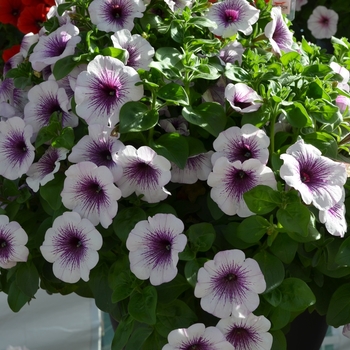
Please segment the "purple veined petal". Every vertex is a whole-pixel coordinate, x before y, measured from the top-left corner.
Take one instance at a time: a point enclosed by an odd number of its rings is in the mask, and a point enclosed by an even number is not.
[[[251,5],[245,0],[224,0],[216,3],[211,6],[206,16],[208,18],[217,24],[217,28],[209,28],[213,33],[224,38],[230,37],[234,35],[239,31],[246,35],[252,34],[252,24],[256,23],[259,17],[260,11]]]
[[[231,42],[222,48],[220,51],[219,57],[221,61],[225,64],[230,63],[234,65],[236,61],[240,65],[241,65],[243,52],[245,51],[245,48],[243,48],[242,44],[237,41],[233,41],[235,42]]]
[[[321,39],[330,38],[336,34],[339,16],[334,10],[328,9],[324,6],[318,6],[314,8],[314,9],[307,22],[307,26],[308,28],[316,39]]]
[[[75,283],[81,278],[85,281],[89,281],[89,275],[90,271],[97,263],[99,259],[97,251],[102,247],[102,237],[89,220],[80,217],[79,213],[71,212],[66,212],[54,220],[53,227],[48,229],[45,235],[45,239],[40,249],[45,259],[49,262],[53,263],[53,271],[56,277],[67,283]]]
[[[24,121],[20,118],[15,116],[5,121],[0,121],[0,161],[1,165],[0,170],[0,174],[6,178],[12,180],[19,178],[27,172],[34,159],[35,154],[34,147],[30,142],[32,135],[32,128],[30,125],[26,125]]]
[[[60,160],[64,160],[69,150],[62,148],[53,148],[51,147],[46,150],[44,154],[37,163],[33,163],[28,170],[26,174],[27,176],[26,181],[29,187],[35,192],[39,191],[39,186],[42,186],[54,179],[54,174],[59,170],[60,164]]]
[[[315,147],[306,143],[300,138],[296,143],[288,148],[286,154],[282,154],[280,157],[284,162],[280,170],[280,175],[289,186],[295,188],[300,194],[305,204],[313,204],[318,210],[327,210],[333,206],[341,200],[343,192],[343,186],[347,179],[347,174],[344,165],[322,156],[320,151]]]
[[[123,104],[129,101],[136,101],[142,98],[144,92],[142,85],[136,86],[134,85],[140,81],[140,77],[133,68],[125,66],[122,62],[115,58],[98,55],[87,65],[87,70],[80,73],[77,78],[75,88],[75,98],[77,105],[76,110],[78,115],[84,119],[89,125],[96,123],[114,127],[119,121],[119,112]]]
[[[116,183],[120,189],[123,197],[127,197],[134,192],[138,195],[144,195],[140,198],[150,203],[156,203],[164,199],[168,196],[169,192],[165,190],[164,186],[170,181],[171,175],[170,169],[171,165],[169,161],[164,157],[157,155],[157,153],[147,146],[143,146],[136,150],[133,146],[128,145],[118,153],[117,158],[118,163],[123,167],[123,176]]]
[[[240,113],[249,113],[257,111],[261,106],[263,104],[255,101],[260,101],[263,99],[255,91],[244,83],[240,83],[234,84],[231,83],[226,86],[225,91],[225,99],[229,102],[231,107],[236,111]]]
[[[196,297],[201,298],[201,308],[219,318],[225,318],[233,315],[237,317],[245,317],[251,312],[255,310],[259,304],[259,299],[258,294],[263,292],[266,287],[266,283],[262,274],[259,266],[255,260],[251,259],[245,259],[245,255],[242,251],[234,249],[235,250],[222,251],[216,254],[213,260],[206,262],[203,267],[198,270],[197,282],[194,293]]]
[[[57,29],[48,35],[44,35],[40,36],[37,44],[34,48],[33,53],[30,55],[29,60],[31,62],[33,69],[40,72],[46,67],[55,63],[60,59],[70,55],[74,54],[76,45],[81,41],[81,37],[79,35],[79,29],[71,23],[66,24],[61,26]]]
[[[262,164],[266,164],[268,160],[269,154],[268,148],[271,141],[264,131],[250,124],[246,124],[241,127],[243,128],[235,127],[231,127],[220,133],[213,143],[213,146],[216,152],[212,155],[212,163],[214,164],[217,159],[223,156],[227,158],[231,163],[238,160],[242,162],[249,159],[258,159]]]
[[[232,163],[225,157],[218,158],[214,165],[213,171],[209,174],[207,183],[212,188],[210,194],[211,198],[216,202],[222,211],[228,215],[234,215],[236,214],[241,217],[247,217],[254,214],[248,209],[243,197],[243,194],[258,185],[265,185],[275,189],[277,188],[277,182],[271,169],[263,164],[258,159],[249,159],[244,162],[236,161]]]
[[[93,0],[88,8],[92,23],[96,25],[99,30],[107,32],[115,32],[122,29],[132,30],[134,26],[134,18],[141,18],[146,8],[142,0]]]
[[[9,218],[5,215],[0,215],[0,267],[6,269],[12,268],[14,266],[19,262],[26,262],[29,254],[28,248],[24,245],[28,242],[28,237],[26,233],[23,229],[18,222],[13,221],[9,223]]]
[[[235,350],[271,350],[273,339],[272,335],[268,331],[272,325],[269,320],[263,316],[256,316],[251,313],[247,317],[243,318],[232,316],[228,318],[221,319],[217,324],[217,328],[220,329],[230,343],[234,346]]]
[[[91,162],[86,161],[70,166],[65,173],[66,177],[64,183],[64,187],[61,193],[62,202],[65,207],[78,213],[83,217],[89,219],[95,227],[99,223],[105,228],[109,227],[118,210],[118,205],[117,201],[121,196],[121,191],[113,184],[113,176],[110,170],[104,166],[97,166]]]
[[[129,251],[130,268],[137,278],[144,280],[150,278],[151,285],[159,285],[171,281],[177,274],[177,270],[178,254],[185,249],[187,241],[186,235],[182,234],[184,227],[183,222],[171,214],[158,214],[145,220],[138,222],[130,233],[126,242],[126,245]]]
[[[122,177],[123,171],[122,167],[117,160],[117,153],[126,146],[115,137],[111,137],[112,128],[99,124],[93,124],[88,126],[89,135],[83,136],[73,148],[71,153],[68,158],[69,162],[78,163],[84,161],[91,161],[98,166],[106,166],[113,173],[114,182],[118,181]]]

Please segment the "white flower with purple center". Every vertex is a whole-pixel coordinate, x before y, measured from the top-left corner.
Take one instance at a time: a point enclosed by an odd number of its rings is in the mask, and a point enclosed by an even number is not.
[[[10,180],[14,180],[19,178],[26,173],[33,162],[35,154],[35,148],[30,142],[33,133],[31,125],[26,125],[24,121],[16,116],[0,122],[0,175]]]
[[[152,285],[159,285],[173,280],[177,274],[177,264],[179,259],[178,254],[184,250],[187,242],[187,237],[183,233],[184,229],[184,225],[182,221],[172,214],[157,214],[147,220],[139,221],[130,233],[126,242],[126,246],[129,251],[130,269],[139,279],[144,280],[149,278]]]
[[[121,192],[113,183],[114,180],[111,171],[105,166],[98,166],[91,162],[87,161],[71,165],[65,173],[66,177],[63,190],[61,193],[62,202],[65,207],[79,213],[81,216],[90,220],[94,226],[101,224],[104,228],[108,228],[116,214],[118,209],[118,205],[117,201],[121,196]]]
[[[257,22],[259,15],[259,10],[252,6],[245,0],[225,0],[220,2],[214,3],[209,9],[209,13],[205,16],[217,24],[217,28],[210,28],[211,32],[218,36],[222,36],[224,38],[230,37],[234,35],[239,31],[246,35],[252,34],[252,25]]]
[[[263,316],[256,316],[252,313],[244,318],[232,316],[228,318],[221,319],[216,326],[225,336],[228,341],[233,345],[235,350],[271,350],[273,339],[272,335],[268,332],[271,326],[270,320]]]
[[[89,220],[81,217],[77,212],[66,212],[54,220],[52,228],[49,228],[46,232],[44,241],[40,248],[42,255],[48,262],[53,263],[53,272],[56,277],[61,280],[68,283],[75,283],[82,279],[87,282],[89,279],[90,270],[98,264],[99,256],[97,252],[102,246],[103,241],[101,235]]]
[[[271,15],[272,21],[268,23],[265,27],[264,31],[265,35],[270,42],[273,51],[279,55],[281,55],[281,51],[288,52],[292,50],[291,48],[293,43],[293,35],[289,28],[284,20],[280,7],[273,7],[271,10]]]
[[[350,74],[349,70],[335,62],[331,62],[330,65],[330,66],[334,72],[335,72],[342,76],[343,78],[341,82],[338,82],[337,87],[344,90],[345,91],[349,92],[350,88],[348,83],[350,78]]]
[[[305,144],[303,140],[299,139],[298,141],[287,149],[286,154],[282,154],[280,157],[284,162],[280,169],[280,175],[287,185],[296,189],[300,194],[305,204],[313,204],[318,210],[326,210],[334,206],[341,200],[343,192],[343,187],[347,179],[347,175],[345,167],[340,163],[333,161],[327,157],[322,156],[320,150],[309,144]]]
[[[143,85],[135,86],[136,83],[140,82],[140,78],[135,69],[124,65],[121,61],[115,58],[98,55],[87,65],[87,71],[82,72],[78,75],[75,88],[76,113],[89,124],[99,123],[108,126],[113,126],[119,122],[119,113],[121,108],[126,102],[140,100],[143,96]]]
[[[126,65],[131,67],[136,70],[141,69],[148,70],[150,69],[149,65],[152,61],[155,52],[153,47],[149,43],[148,41],[138,34],[131,35],[130,31],[126,29],[122,29],[113,34],[111,38],[114,47],[124,49],[127,51],[127,56]]]
[[[224,94],[226,99],[234,110],[240,113],[249,113],[257,111],[261,106],[262,97],[257,94],[254,90],[244,83],[240,83],[234,84],[231,83],[226,86]]]
[[[205,181],[207,180],[209,175],[212,170],[211,157],[214,152],[210,151],[209,152],[196,155],[188,158],[184,169],[180,169],[176,164],[172,164],[171,175],[171,181],[175,183],[192,184],[196,183],[198,180]]]
[[[263,164],[257,159],[249,159],[243,162],[239,161],[231,162],[225,157],[221,157],[215,161],[213,171],[209,175],[207,183],[212,188],[210,194],[211,198],[216,202],[221,210],[228,215],[237,215],[241,217],[247,217],[255,214],[249,210],[243,196],[244,193],[252,189],[258,185],[265,185],[275,189],[277,188],[277,183],[272,170]]]
[[[40,36],[39,40],[34,49],[32,54],[30,55],[29,60],[31,62],[33,69],[40,72],[46,67],[51,65],[55,63],[60,59],[70,55],[73,55],[75,51],[76,45],[81,41],[81,37],[79,35],[79,28],[70,23],[61,26],[50,34]]]
[[[325,224],[326,229],[331,235],[336,236],[344,237],[344,236],[347,231],[347,223],[345,218],[345,214],[346,210],[344,202],[345,196],[345,191],[343,188],[343,194],[341,200],[332,207],[326,210],[319,210],[319,219],[321,223]]]
[[[13,79],[7,78],[6,78],[2,80],[0,78],[0,102],[5,102],[12,103],[13,101],[13,96],[14,84]]]
[[[132,30],[134,26],[134,18],[141,18],[146,8],[142,0],[93,0],[88,8],[91,20],[92,23],[96,25],[99,30],[107,32],[115,32],[122,29]]]
[[[219,56],[220,60],[222,61],[224,65],[228,63],[235,64],[237,61],[239,65],[241,65],[243,52],[245,51],[245,48],[243,48],[242,44],[237,41],[235,41],[229,43],[223,47],[220,51]]]
[[[68,157],[68,160],[73,163],[78,163],[84,161],[90,161],[94,163],[98,166],[104,165],[112,172],[113,176],[114,182],[118,181],[121,177],[123,173],[122,167],[117,163],[117,154],[125,145],[115,137],[110,136],[113,129],[100,124],[93,124],[88,126],[89,135],[83,136],[73,148],[71,153]]]
[[[317,6],[313,11],[309,18],[307,22],[307,26],[308,28],[316,39],[323,39],[330,38],[335,35],[337,31],[337,27],[339,16],[334,10],[328,9],[324,6]]]
[[[9,218],[5,215],[0,215],[0,267],[5,269],[9,269],[15,266],[19,262],[26,262],[29,254],[29,249],[24,245],[28,242],[28,237],[26,233],[23,229],[18,222],[13,221],[9,222]]]
[[[27,176],[26,181],[29,187],[35,192],[39,191],[39,186],[42,186],[54,179],[54,175],[59,169],[60,165],[60,161],[65,159],[68,152],[68,150],[63,148],[57,148],[49,147],[42,156],[37,163],[33,163],[30,167],[26,174]]]
[[[258,159],[263,164],[267,163],[269,155],[269,151],[268,148],[271,141],[264,131],[250,124],[245,124],[240,128],[235,126],[231,127],[220,133],[213,143],[213,147],[216,151],[212,157],[212,163],[215,164],[215,161],[221,157],[226,157],[230,162],[239,161],[243,162],[249,159]]]
[[[223,77],[220,77],[216,82],[215,84],[210,86],[204,93],[202,97],[204,101],[209,102],[216,102],[220,104],[221,106],[225,106],[226,102],[225,95],[225,89],[227,85],[227,79]]]
[[[210,326],[206,328],[204,324],[200,323],[197,323],[192,325],[188,328],[177,329],[170,332],[168,336],[168,344],[163,346],[162,350],[234,350],[234,347],[227,341],[222,333],[218,328]]]
[[[244,252],[240,250],[234,249],[219,252],[214,256],[214,260],[207,261],[203,267],[199,269],[194,293],[197,298],[201,298],[200,302],[202,309],[219,318],[226,318],[231,316],[235,316],[241,318],[247,317],[249,313],[255,310],[260,303],[258,294],[265,292],[266,284],[264,277],[258,264],[254,259],[246,258]]]
[[[24,37],[22,39],[20,48],[20,52],[24,58],[26,58],[30,49],[33,44],[37,43],[39,39],[39,35],[38,34],[34,34],[31,32],[24,35]]]
[[[118,163],[123,167],[123,176],[116,183],[120,189],[123,197],[127,197],[135,192],[137,196],[142,195],[141,199],[149,203],[156,203],[162,201],[170,194],[164,187],[171,180],[171,171],[170,173],[171,163],[164,157],[159,155],[148,146],[143,146],[137,149],[130,145],[128,145],[118,153],[117,158]]]
[[[338,95],[335,102],[339,109],[341,113],[344,113],[347,109],[349,112],[350,106],[350,98],[347,97],[342,95]]]
[[[73,113],[68,110],[70,103],[69,99],[64,89],[59,87],[58,83],[53,80],[48,80],[32,87],[28,92],[28,96],[29,102],[25,105],[24,112],[24,120],[33,127],[34,138],[36,138],[37,134],[42,127],[48,125],[50,120],[51,115],[55,112],[59,113],[62,122],[62,126],[65,127],[69,126],[74,127],[78,125],[78,118]]]

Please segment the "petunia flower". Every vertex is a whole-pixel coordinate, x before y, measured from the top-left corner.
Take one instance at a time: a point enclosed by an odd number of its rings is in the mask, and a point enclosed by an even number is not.
[[[296,4],[295,9],[297,11],[301,11],[301,7],[309,2],[307,1],[309,0],[296,0]]]
[[[234,35],[239,31],[246,35],[252,34],[252,25],[257,22],[259,15],[259,10],[249,4],[249,2],[245,0],[225,0],[220,2],[215,3],[210,7],[206,17],[217,24],[217,28],[209,28],[211,32],[218,36],[222,36],[224,38],[230,37]]]
[[[30,49],[33,44],[37,43],[39,39],[39,35],[31,32],[26,34],[23,36],[20,47],[20,52],[24,58],[26,58]]]
[[[177,133],[181,135],[188,136],[189,136],[190,132],[188,129],[188,123],[186,119],[181,115],[177,117],[169,117],[164,119],[160,119],[159,122],[160,127],[166,132],[169,133]]]
[[[21,0],[2,0],[0,3],[0,23],[9,24],[10,24],[16,27],[20,14],[24,8],[24,6]]]
[[[105,166],[96,166],[93,162],[86,161],[71,165],[65,173],[66,177],[61,195],[63,205],[67,208],[79,213],[81,216],[90,220],[94,226],[100,224],[105,228],[109,227],[118,210],[118,205],[117,201],[121,196],[121,192],[113,183],[113,176],[110,170]]]
[[[307,26],[308,28],[316,39],[328,39],[335,35],[337,31],[337,27],[339,16],[334,10],[328,9],[324,6],[318,6],[314,8],[314,9],[307,22]]]
[[[350,98],[347,97],[342,95],[338,95],[336,98],[335,102],[339,109],[341,113],[345,112],[348,109],[349,112],[350,106]]]
[[[250,124],[245,124],[240,128],[235,126],[231,127],[220,133],[213,143],[213,147],[216,151],[212,157],[212,163],[214,164],[217,159],[224,156],[231,162],[237,161],[238,160],[242,162],[249,159],[258,159],[261,163],[266,164],[268,160],[269,154],[268,148],[271,141],[264,131]]]
[[[4,121],[0,121],[0,175],[10,180],[14,180],[19,178],[27,172],[34,159],[35,154],[34,150],[35,150],[34,146],[30,143],[30,138],[32,137],[33,131],[31,126],[26,124],[21,118],[15,116]]]
[[[212,169],[211,158],[213,152],[209,150],[209,152],[196,155],[188,158],[184,169],[180,169],[176,164],[172,164],[171,175],[171,181],[175,183],[192,184],[196,183],[199,180],[206,181]]]
[[[19,53],[20,51],[20,46],[18,43],[17,45],[13,45],[13,46],[7,49],[3,50],[2,54],[2,58],[4,62],[6,62],[10,59],[15,55]]]
[[[75,50],[76,45],[81,41],[81,37],[79,35],[79,28],[70,23],[61,26],[50,34],[40,36],[39,40],[34,49],[32,54],[30,55],[29,60],[31,62],[33,69],[39,72],[43,70],[46,67],[51,65],[55,63],[60,59],[70,55],[73,55]]]
[[[349,70],[335,62],[331,62],[330,65],[333,71],[339,74],[343,77],[343,80],[340,82],[338,82],[337,87],[344,90],[345,91],[349,92],[350,88],[348,83],[350,79],[350,74]]]
[[[88,8],[91,20],[92,23],[96,25],[99,30],[107,32],[115,32],[122,29],[132,30],[134,26],[134,18],[141,18],[146,8],[142,0],[93,0]]]
[[[69,99],[64,89],[59,87],[57,82],[53,80],[48,80],[32,87],[28,92],[28,97],[29,101],[24,108],[24,120],[33,127],[34,134],[34,138],[36,138],[37,134],[42,127],[48,125],[50,120],[51,115],[55,112],[59,113],[61,117],[63,127],[69,126],[74,127],[78,125],[78,119],[73,113],[68,110],[69,106]]]
[[[225,93],[225,89],[227,85],[227,79],[223,77],[220,77],[215,83],[215,84],[210,86],[204,93],[202,97],[205,102],[216,102],[223,106],[225,106],[226,102]]]
[[[35,192],[39,191],[39,186],[42,186],[54,179],[54,175],[59,169],[61,160],[65,159],[68,152],[68,150],[63,148],[55,148],[51,147],[46,150],[44,154],[37,163],[33,163],[28,170],[26,174],[27,176],[26,181],[29,187]]]
[[[172,12],[176,12],[177,11],[182,14],[182,10],[186,7],[191,8],[194,1],[195,0],[164,0],[164,1],[168,6],[171,10]]]
[[[303,140],[299,139],[298,141],[287,149],[286,153],[279,156],[284,162],[280,169],[280,177],[285,180],[286,184],[296,189],[300,194],[305,204],[312,204],[320,210],[326,210],[332,207],[340,201],[342,197],[343,186],[347,179],[347,175],[345,167],[340,163],[333,161],[327,157],[322,156],[320,150],[309,144],[305,144]]]
[[[277,182],[271,169],[263,164],[257,159],[249,159],[243,162],[239,161],[231,162],[225,157],[221,157],[215,161],[213,171],[209,174],[207,183],[212,188],[210,194],[211,198],[216,202],[221,210],[228,215],[237,215],[241,217],[247,217],[253,215],[254,213],[250,211],[245,202],[243,196],[244,193],[259,185],[266,185],[276,190]]]
[[[6,269],[11,268],[17,264],[17,262],[26,262],[29,254],[29,249],[24,245],[28,242],[28,237],[26,233],[17,221],[12,221],[10,222],[8,217],[5,215],[0,215],[0,267]]]
[[[262,99],[254,90],[247,85],[243,83],[239,83],[235,84],[229,83],[225,89],[225,97],[226,99],[234,110],[240,113],[249,113],[257,111],[261,107],[262,103],[256,101],[261,101]]]
[[[251,313],[246,317],[244,318],[232,316],[227,318],[221,319],[216,326],[225,336],[228,341],[233,345],[235,350],[271,350],[273,339],[272,335],[268,331],[271,326],[270,320],[263,316],[256,316]]]
[[[201,298],[200,303],[202,309],[219,318],[226,318],[232,316],[241,318],[247,317],[249,313],[255,310],[259,304],[259,294],[265,291],[266,287],[266,282],[258,264],[254,259],[246,258],[244,252],[240,250],[235,249],[218,252],[214,257],[214,260],[207,261],[202,268],[199,269],[194,293],[197,298]]]
[[[126,65],[135,69],[136,70],[141,69],[148,70],[150,69],[149,65],[152,61],[155,52],[153,47],[149,43],[148,41],[138,34],[131,35],[130,31],[126,29],[122,29],[113,34],[111,38],[114,47],[119,48],[125,49],[127,52],[127,58]]]
[[[23,10],[20,14],[20,17],[18,18],[17,27],[22,33],[26,34],[31,32],[35,34],[39,32],[42,27],[42,23],[46,21],[46,15],[49,10],[49,6],[43,3],[38,3],[40,4],[36,4],[29,6],[25,6]]]
[[[265,27],[264,32],[266,37],[269,41],[271,45],[274,52],[280,56],[281,55],[281,51],[288,52],[292,50],[291,48],[293,43],[293,35],[289,28],[284,20],[280,7],[273,7],[271,10],[271,15],[272,21],[268,23]]]
[[[84,161],[90,161],[94,163],[98,166],[104,165],[112,172],[113,176],[114,182],[118,181],[121,177],[123,173],[122,167],[117,163],[117,154],[125,145],[115,137],[110,136],[112,129],[100,124],[93,124],[88,127],[89,134],[82,137],[73,148],[71,153],[68,157],[69,162],[78,163]]]
[[[56,277],[61,280],[68,283],[74,283],[78,282],[80,278],[87,282],[89,279],[90,270],[95,267],[99,259],[98,251],[102,246],[103,241],[101,234],[97,231],[92,223],[75,212],[66,212],[54,220],[52,228],[49,228],[46,232],[44,241],[40,248],[40,250],[45,260],[53,264],[53,272]]]
[[[187,242],[187,237],[183,234],[184,228],[183,222],[172,214],[157,214],[147,220],[139,221],[130,233],[126,242],[126,246],[129,251],[130,269],[139,279],[144,280],[150,278],[151,285],[159,285],[173,280],[177,274],[177,264],[179,259],[178,254],[184,250]]]
[[[123,167],[123,176],[116,183],[120,189],[123,197],[127,197],[135,192],[137,196],[142,195],[141,199],[149,203],[156,203],[165,199],[170,193],[163,187],[170,181],[171,175],[170,169],[171,165],[170,162],[164,157],[156,154],[157,153],[147,146],[143,146],[137,149],[130,145],[127,146],[118,152],[117,159],[118,163]]]
[[[344,237],[344,236],[347,231],[347,223],[345,218],[345,214],[346,210],[344,202],[345,196],[345,190],[343,189],[342,197],[340,201],[330,208],[326,210],[319,210],[319,219],[321,223],[324,223],[327,230],[331,235],[336,236]]]
[[[245,51],[245,48],[243,48],[242,44],[237,41],[235,41],[229,43],[223,47],[220,51],[219,56],[220,60],[225,64],[230,63],[234,65],[237,61],[239,65],[241,65],[243,52]]]
[[[126,66],[119,60],[115,58],[98,55],[87,65],[87,70],[80,73],[76,81],[75,92],[76,108],[77,114],[89,124],[97,123],[109,126],[113,126],[119,122],[119,111],[124,104],[129,101],[136,101],[141,99],[144,91],[142,85],[135,86],[136,82],[140,82],[140,78],[135,69]]]
[[[192,325],[188,328],[177,329],[170,332],[168,336],[168,344],[163,346],[162,350],[189,350],[193,349],[204,350],[234,350],[235,348],[227,341],[222,333],[218,328],[210,326],[206,328],[204,324],[200,323],[197,323]]]

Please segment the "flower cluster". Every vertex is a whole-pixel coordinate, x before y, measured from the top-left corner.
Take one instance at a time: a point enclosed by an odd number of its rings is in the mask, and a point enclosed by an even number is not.
[[[350,143],[349,61],[350,45],[347,40],[333,39],[335,54],[331,55],[305,40],[296,41],[282,8],[261,0],[183,1],[143,0],[58,0],[49,8],[40,30],[24,35],[18,52],[5,65],[0,83],[0,289],[9,295],[10,307],[16,311],[33,298],[39,286],[51,293],[72,293],[93,298],[100,309],[111,314],[119,323],[113,343],[115,350],[126,346],[145,349],[266,350],[284,343],[284,333],[294,318],[309,308],[327,316],[327,321],[336,327],[350,323],[349,314],[338,309],[347,304],[350,269],[346,208],[349,203],[347,166]]]

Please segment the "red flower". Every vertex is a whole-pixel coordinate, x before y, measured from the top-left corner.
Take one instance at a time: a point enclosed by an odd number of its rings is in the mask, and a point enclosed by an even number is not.
[[[2,57],[3,61],[6,62],[13,56],[19,52],[20,50],[20,45],[18,44],[19,45],[15,45],[7,49],[3,50]]]
[[[24,6],[21,1],[22,0],[0,0],[0,22],[6,24],[11,24],[15,26],[17,26],[17,22],[20,15],[24,7]]]
[[[51,7],[52,6],[56,5],[55,2],[55,0],[22,0],[22,3],[26,6],[34,6],[38,4],[46,4]]]
[[[49,10],[49,7],[42,3],[36,5],[27,7],[22,11],[17,23],[17,26],[20,31],[25,34],[32,32],[35,34],[38,33],[42,26],[42,24],[46,19],[46,15]]]

